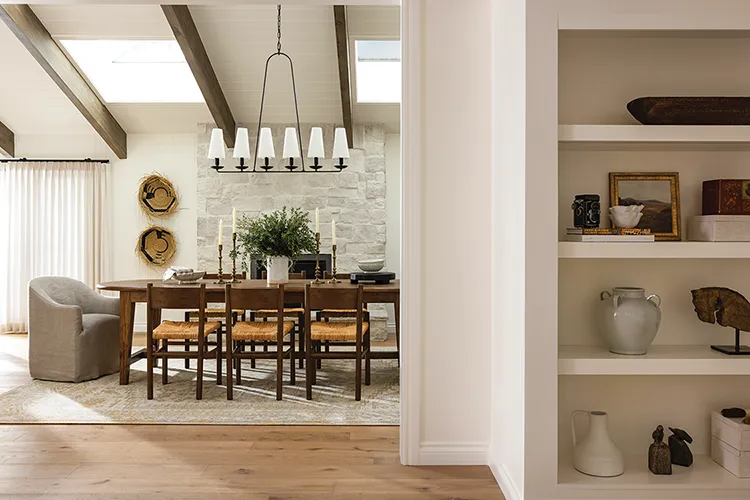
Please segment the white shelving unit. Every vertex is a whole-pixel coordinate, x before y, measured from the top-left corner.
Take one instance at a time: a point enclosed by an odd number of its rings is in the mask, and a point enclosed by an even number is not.
[[[743,259],[750,258],[750,243],[740,242],[638,242],[628,243],[610,242],[606,243],[592,242],[558,242],[558,256],[562,259],[582,258],[587,259],[725,259]]]
[[[750,149],[750,126],[647,126],[637,125],[559,125],[559,142],[561,148],[590,150],[591,149],[616,150],[623,149],[636,150],[651,149],[655,147],[668,147],[672,149],[700,149],[715,150],[738,149],[745,150]]]

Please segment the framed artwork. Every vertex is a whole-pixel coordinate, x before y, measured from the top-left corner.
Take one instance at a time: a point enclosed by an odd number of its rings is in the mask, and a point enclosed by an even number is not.
[[[617,206],[644,205],[643,215],[637,227],[643,229],[650,229],[656,240],[665,241],[681,241],[679,174],[675,172],[656,172],[650,173],[614,172],[609,174],[610,186],[610,206]]]

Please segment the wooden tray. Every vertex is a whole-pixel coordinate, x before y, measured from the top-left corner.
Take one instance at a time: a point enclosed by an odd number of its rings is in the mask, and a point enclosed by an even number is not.
[[[651,125],[750,125],[750,97],[643,97],[632,100],[627,104],[627,108],[631,115],[642,124]]]

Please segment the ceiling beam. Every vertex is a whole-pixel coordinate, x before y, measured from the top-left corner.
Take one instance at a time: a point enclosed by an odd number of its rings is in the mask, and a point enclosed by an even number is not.
[[[349,44],[346,11],[346,6],[340,5],[333,6],[336,37],[337,51],[343,120],[348,139],[349,147],[352,148],[352,100],[350,70]]]
[[[63,92],[88,121],[105,142],[120,159],[127,158],[127,136],[125,132],[72,62],[57,44],[43,24],[28,5],[14,5],[2,4],[0,8],[0,17]]]
[[[184,5],[161,5],[162,9],[169,24],[201,91],[205,101],[217,126],[223,130],[226,147],[233,147],[235,142],[236,123],[205,49],[188,7]]]
[[[14,133],[6,126],[0,121],[0,153],[4,153],[11,157],[13,157],[15,153],[14,148]]]

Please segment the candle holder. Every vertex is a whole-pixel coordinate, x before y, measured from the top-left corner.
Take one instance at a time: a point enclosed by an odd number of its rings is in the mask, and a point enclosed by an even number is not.
[[[214,282],[214,284],[224,284],[227,282],[223,278],[222,257],[223,249],[223,245],[219,243],[218,248],[218,266],[217,281]]]
[[[239,283],[242,281],[237,279],[236,264],[236,244],[237,234],[232,232],[232,250],[231,254],[232,260],[232,271],[230,283]]]
[[[328,280],[328,283],[333,283],[331,284],[340,283],[341,281],[337,279],[336,274],[337,274],[336,261],[336,255],[337,245],[333,243],[332,248],[332,275],[331,279]]]
[[[321,284],[325,282],[321,280],[321,273],[319,264],[320,246],[320,233],[316,231],[315,235],[316,243],[316,259],[315,276],[315,280],[312,281],[312,284]]]

